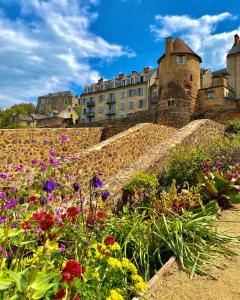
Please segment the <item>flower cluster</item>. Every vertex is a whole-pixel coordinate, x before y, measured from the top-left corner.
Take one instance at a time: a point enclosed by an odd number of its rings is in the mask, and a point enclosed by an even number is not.
[[[62,281],[65,282],[69,283],[73,282],[74,279],[79,277],[83,274],[83,270],[80,265],[76,260],[68,260],[66,263],[66,264],[62,271]]]
[[[49,229],[54,225],[55,221],[55,217],[52,215],[44,211],[38,211],[40,212],[35,212],[33,215],[33,220],[39,223],[41,230],[45,231]]]

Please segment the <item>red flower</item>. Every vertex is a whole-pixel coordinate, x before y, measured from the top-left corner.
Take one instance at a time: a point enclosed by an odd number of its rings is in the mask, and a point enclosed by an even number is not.
[[[111,235],[107,237],[106,237],[104,241],[105,244],[108,245],[112,245],[116,242],[114,237]]]
[[[27,203],[35,203],[39,200],[34,196],[29,196],[26,200]]]
[[[106,250],[104,254],[107,258],[108,257],[110,256],[110,251]]]
[[[76,260],[71,260],[67,261],[66,265],[62,271],[62,281],[69,283],[71,283],[74,279],[75,278],[79,277],[83,274],[83,270],[80,265]]]
[[[106,217],[106,213],[103,211],[97,211],[96,216],[101,219],[105,219]]]
[[[62,289],[58,291],[55,296],[55,299],[61,299],[66,295],[66,291],[63,289]]]
[[[30,230],[31,228],[30,224],[28,223],[30,222],[25,221],[22,223],[22,227],[26,232],[26,230]]]
[[[80,297],[75,297],[74,300],[81,300]]]
[[[68,207],[67,210],[67,218],[68,216],[71,220],[71,223],[74,224],[76,223],[77,216],[79,212],[79,209],[77,207],[71,206],[73,207]]]
[[[38,222],[39,222],[40,227],[43,231],[47,230],[51,227],[52,227],[55,221],[55,217],[47,212],[41,211],[33,214],[33,219]]]

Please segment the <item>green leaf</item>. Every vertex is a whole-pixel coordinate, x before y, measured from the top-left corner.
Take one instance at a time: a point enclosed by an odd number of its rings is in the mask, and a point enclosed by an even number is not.
[[[11,280],[7,278],[0,278],[0,290],[5,290],[13,286],[13,284],[12,280]]]
[[[28,283],[26,275],[26,272],[30,269],[27,269],[23,271],[18,273],[14,272],[10,270],[5,271],[9,274],[9,276],[15,283],[18,291],[20,292],[24,292],[26,291],[28,287]]]
[[[34,290],[42,290],[48,286],[50,281],[56,276],[58,275],[58,272],[50,273],[52,274],[47,274],[44,272],[39,272],[36,277],[34,281],[31,286]]]
[[[56,283],[51,283],[53,284],[48,284],[46,287],[35,291],[33,295],[32,294],[32,299],[40,299],[44,297],[48,290],[52,288],[55,284]]]
[[[240,194],[238,190],[233,189],[227,193],[226,196],[228,196],[230,199],[232,203],[236,204],[240,203]]]

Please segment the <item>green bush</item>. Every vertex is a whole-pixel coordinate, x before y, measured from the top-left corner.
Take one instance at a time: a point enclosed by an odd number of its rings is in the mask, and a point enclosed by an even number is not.
[[[221,161],[223,165],[223,170],[227,170],[229,166],[233,166],[239,162],[240,154],[240,135],[233,135],[233,136],[214,139],[211,143],[201,146],[194,146],[180,147],[171,155],[169,167],[167,171],[160,175],[160,185],[165,188],[170,186],[173,180],[175,180],[177,185],[182,187],[186,181],[190,186],[195,185],[197,182],[196,176],[201,169],[201,164],[204,160],[209,159],[211,164],[210,167],[214,167],[214,166],[217,161]]]
[[[228,133],[232,134],[236,134],[240,133],[240,119],[236,119],[231,121],[227,124],[225,131]]]

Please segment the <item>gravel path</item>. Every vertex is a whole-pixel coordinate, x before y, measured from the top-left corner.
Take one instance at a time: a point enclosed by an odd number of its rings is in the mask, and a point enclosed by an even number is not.
[[[207,270],[216,278],[216,281],[206,276],[195,276],[191,281],[185,272],[177,270],[177,267],[172,271],[170,275],[166,276],[152,289],[148,291],[144,299],[151,300],[159,300],[163,299],[172,300],[240,300],[240,255],[228,258],[222,257],[217,260],[218,265],[222,268],[210,267]],[[240,204],[234,210],[224,211],[222,216],[218,225],[218,229],[221,233],[226,230],[229,235],[240,236]],[[240,254],[240,244],[234,244],[229,247]],[[230,222],[228,221],[236,221],[234,222]]]

